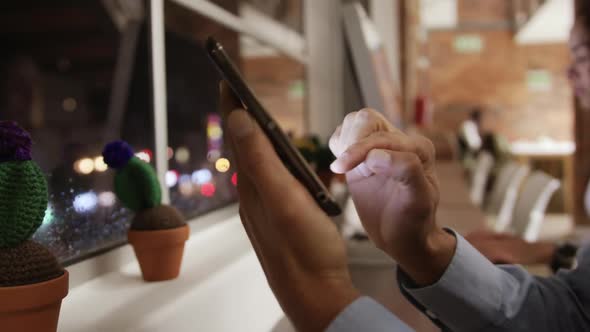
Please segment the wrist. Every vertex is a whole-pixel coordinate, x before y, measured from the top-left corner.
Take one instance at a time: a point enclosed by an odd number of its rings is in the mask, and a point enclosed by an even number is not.
[[[434,227],[432,231],[427,234],[422,241],[416,241],[416,246],[407,250],[405,255],[398,259],[398,263],[402,270],[415,282],[417,286],[421,287],[433,284],[439,280],[442,276],[451,262],[454,255],[457,243],[456,237],[452,234],[438,227]]]
[[[310,285],[309,283],[303,283],[293,288],[293,292],[291,298],[293,300],[283,304],[283,308],[298,331],[324,331],[339,314],[347,307],[361,296],[359,292],[352,284],[351,280],[324,280],[319,282],[315,281]]]

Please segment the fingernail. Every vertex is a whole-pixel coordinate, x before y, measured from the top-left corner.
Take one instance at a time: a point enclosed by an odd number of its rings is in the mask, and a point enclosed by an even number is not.
[[[370,152],[370,154],[371,164],[378,167],[386,167],[390,164],[391,160],[391,158],[390,154],[383,150],[379,149],[375,149]]]
[[[330,166],[331,171],[337,174],[341,174],[343,172],[340,170],[340,166],[338,160],[332,162]]]
[[[334,173],[341,174],[345,173],[346,171],[344,168],[344,164],[343,164],[348,157],[348,153],[345,151],[330,165],[330,168]]]
[[[232,137],[240,139],[245,137],[249,135],[253,132],[254,128],[254,124],[252,118],[248,115],[246,111],[238,109],[231,112],[228,119],[228,126],[230,133]]]

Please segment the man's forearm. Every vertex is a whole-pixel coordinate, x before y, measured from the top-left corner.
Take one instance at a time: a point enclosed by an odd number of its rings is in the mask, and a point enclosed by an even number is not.
[[[398,278],[402,292],[416,305],[424,309],[429,317],[441,323],[453,331],[578,331],[587,330],[588,323],[583,298],[579,298],[576,293],[584,289],[587,271],[583,269],[574,270],[569,275],[565,273],[554,278],[535,278],[519,266],[509,265],[495,266],[464,239],[460,235],[456,235],[457,243],[455,253],[450,263],[440,279],[427,287],[419,287],[403,269],[398,270]],[[546,256],[549,251],[549,245],[537,248],[544,251],[539,257]]]

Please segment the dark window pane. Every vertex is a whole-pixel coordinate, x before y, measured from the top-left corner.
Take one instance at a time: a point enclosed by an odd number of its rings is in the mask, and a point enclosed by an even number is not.
[[[213,34],[222,41],[231,54],[237,54],[237,34],[187,9],[166,1],[166,50],[169,150],[169,170],[167,178],[172,204],[176,207],[188,218],[194,217],[215,209],[235,202],[237,198],[235,167],[231,166],[232,159],[223,142],[223,136],[221,118],[218,112],[218,74],[208,58],[202,42],[208,34]],[[231,11],[237,10],[235,1],[222,1],[218,3]]]
[[[14,120],[31,132],[34,142],[34,159],[46,174],[50,192],[50,198],[45,219],[34,239],[48,247],[63,262],[68,263],[125,242],[131,212],[121,207],[112,193],[112,172],[107,170],[99,157],[104,143],[109,140],[120,138],[127,140],[139,150],[146,149],[153,150],[153,126],[151,104],[148,42],[145,27],[133,30],[118,29],[101,1],[18,1],[0,5],[0,19],[4,24],[0,33],[3,49],[0,59],[0,119]],[[114,104],[114,85],[120,93],[118,97],[124,102],[117,108]],[[125,68],[131,69],[127,74],[115,74]],[[118,56],[123,48],[127,52],[125,57]],[[121,44],[124,39],[132,46]],[[137,38],[128,38],[130,33]]]

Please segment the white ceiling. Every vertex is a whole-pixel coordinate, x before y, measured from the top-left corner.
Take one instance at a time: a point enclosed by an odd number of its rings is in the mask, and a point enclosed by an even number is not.
[[[239,12],[240,16],[249,27],[256,31],[264,32],[268,37],[280,42],[283,47],[293,52],[293,54],[305,54],[305,42],[302,35],[270,17],[256,8],[246,3],[242,3],[239,8]],[[275,56],[281,53],[276,47],[269,46],[262,43],[251,36],[240,34],[240,52],[243,57],[258,57]]]
[[[516,41],[521,44],[534,44],[551,43],[566,42],[568,38],[569,32],[573,23],[574,9],[574,0],[548,0],[519,32],[516,37]]]
[[[535,14],[526,25],[522,27],[516,36],[517,43],[526,44],[558,43],[567,41],[570,29],[573,23],[574,0],[548,0]],[[458,7],[457,0],[420,0],[421,10],[421,21],[424,28],[429,29],[451,29],[457,27],[458,23]]]
[[[458,20],[457,0],[420,0],[420,4],[421,8],[420,17],[423,27],[430,29],[449,29],[457,26]]]

